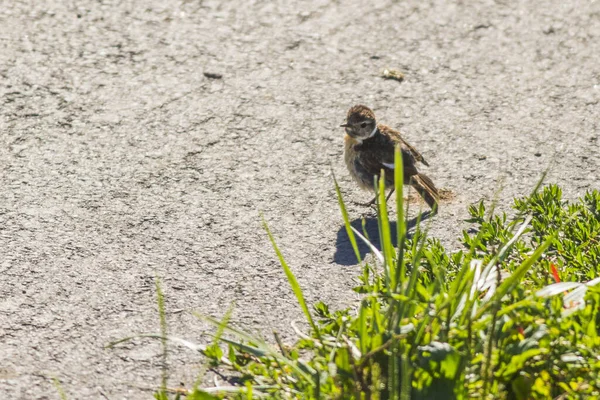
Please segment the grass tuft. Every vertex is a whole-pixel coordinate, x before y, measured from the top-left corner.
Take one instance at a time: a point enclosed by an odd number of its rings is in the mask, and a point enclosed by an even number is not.
[[[376,256],[363,263],[358,285],[354,290],[363,296],[356,307],[333,311],[321,301],[309,309],[299,284],[278,247],[266,223],[264,227],[291,287],[311,329],[308,334],[300,334],[296,343],[287,346],[276,336],[277,347],[228,324],[230,310],[221,321],[199,315],[218,329],[211,346],[196,345],[174,338],[167,339],[203,353],[212,363],[236,376],[228,385],[193,390],[188,398],[367,399],[560,399],[600,398],[600,329],[600,282],[598,278],[600,255],[600,191],[591,191],[577,201],[570,203],[563,200],[561,189],[552,184],[514,202],[514,218],[488,211],[484,202],[469,207],[471,228],[461,235],[462,249],[450,253],[418,223],[408,236],[402,193],[402,156],[397,150],[395,160],[397,231],[393,232],[389,223],[383,178],[377,183],[380,250],[352,227],[339,188],[335,183],[343,219],[352,247],[360,260],[356,237],[366,242]],[[218,342],[229,347],[228,356],[215,350]],[[161,323],[161,341],[167,334]],[[396,249],[391,238],[397,239]]]

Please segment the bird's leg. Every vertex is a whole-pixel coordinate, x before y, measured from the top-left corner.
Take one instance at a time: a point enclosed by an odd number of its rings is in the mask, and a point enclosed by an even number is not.
[[[360,205],[367,207],[371,207],[374,206],[377,200],[378,196],[376,195],[372,200],[366,203],[358,203],[356,204]],[[386,198],[386,202],[388,201],[391,196],[394,192],[395,189],[393,187]]]
[[[376,195],[371,201],[367,202],[355,202],[355,204],[362,206],[368,207],[372,206],[376,203],[377,197]]]
[[[386,199],[386,203],[387,202],[394,192],[395,190],[395,188],[392,188],[388,195]]]

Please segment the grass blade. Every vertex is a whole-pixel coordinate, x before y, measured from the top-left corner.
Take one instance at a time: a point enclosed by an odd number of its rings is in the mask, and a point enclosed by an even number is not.
[[[278,247],[272,234],[270,231],[266,222],[263,217],[263,226],[266,232],[283,268],[287,278],[300,306],[313,330],[318,338],[321,339],[318,326],[315,324],[311,314],[304,298],[302,290],[298,282],[293,273],[287,264],[281,252]]]
[[[332,175],[334,180],[335,188],[338,200],[339,205],[345,225],[346,231],[353,249],[355,253],[358,263],[362,263],[362,260],[356,239],[353,232],[348,215],[337,180],[332,170]]]
[[[516,269],[512,275],[502,282],[491,299],[480,308],[474,319],[477,320],[487,311],[490,306],[500,299],[520,282],[527,272],[533,265],[540,258],[544,252],[556,238],[556,234],[554,234],[548,236],[548,237],[529,258],[528,258]]]
[[[394,177],[396,196],[397,228],[397,242],[398,250],[396,274],[395,279],[396,285],[393,289],[395,293],[401,288],[405,273],[404,263],[403,261],[406,232],[406,223],[404,214],[403,193],[404,179],[403,162],[401,150],[399,146],[396,145],[394,159],[395,164],[394,173]]]
[[[56,390],[57,390],[58,393],[61,400],[67,400],[67,397],[65,392],[58,378],[54,377],[53,376],[52,380]]]
[[[380,241],[382,248],[382,252],[384,256],[384,269],[387,289],[390,291],[396,286],[394,280],[396,275],[395,272],[393,255],[394,250],[391,238],[391,233],[387,211],[385,184],[385,171],[381,169],[381,174],[379,180],[379,186],[378,195],[379,199],[378,204],[378,220],[380,227]]]
[[[370,349],[369,342],[370,342],[368,333],[367,316],[367,310],[369,306],[369,302],[365,299],[366,300],[362,300],[359,310],[358,327],[358,331],[359,347],[362,354],[366,354]]]
[[[160,323],[161,341],[162,350],[161,357],[162,366],[161,367],[161,392],[166,393],[168,380],[167,359],[168,352],[167,349],[167,334],[168,336],[166,317],[164,295],[162,291],[160,280],[157,276],[155,279],[155,284],[157,296],[157,301],[159,316]]]
[[[243,343],[224,338],[220,340],[238,347],[244,351],[259,357],[267,355],[275,359],[281,363],[289,366],[308,382],[314,385],[313,376],[316,371],[305,363],[301,361],[296,362],[287,358],[260,339],[253,337],[247,333],[228,325],[223,328],[223,329],[248,343]],[[221,326],[221,321],[214,318],[196,313],[192,314],[200,319],[217,326]]]
[[[167,341],[192,350],[202,353],[207,350],[207,346],[205,345],[194,343],[190,341],[177,337],[171,336],[167,336]],[[109,348],[113,348],[118,344],[130,341],[134,339],[145,338],[160,339],[161,341],[164,337],[160,334],[140,334],[136,335],[127,337],[111,342],[104,347]],[[221,362],[226,365],[231,365],[231,363],[227,357],[221,357]]]
[[[367,245],[377,258],[383,265],[384,262],[384,257],[382,253],[369,241],[369,239],[364,236],[353,227],[351,227],[351,228],[362,241]]]

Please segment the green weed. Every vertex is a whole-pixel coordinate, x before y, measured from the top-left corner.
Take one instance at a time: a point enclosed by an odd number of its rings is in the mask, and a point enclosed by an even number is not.
[[[352,227],[339,188],[335,183],[342,215],[350,241],[359,262],[358,239],[366,242],[375,256],[364,262],[356,291],[363,297],[356,307],[333,311],[321,301],[310,308],[306,303],[301,288],[278,248],[266,224],[265,228],[310,328],[295,344],[285,347],[275,335],[276,347],[228,324],[228,315],[221,321],[199,315],[217,327],[216,340],[211,346],[186,344],[207,356],[213,364],[229,369],[238,377],[231,385],[220,388],[194,389],[189,398],[360,399],[561,399],[596,398],[600,396],[600,290],[597,286],[600,251],[600,193],[592,190],[575,203],[564,202],[559,187],[551,185],[514,202],[515,217],[487,212],[484,202],[469,207],[472,228],[462,234],[463,249],[453,253],[446,251],[439,241],[428,237],[419,222],[409,236],[402,195],[396,197],[397,228],[394,233],[390,226],[382,177],[378,185],[378,221],[381,249],[377,248]],[[395,177],[397,193],[402,193],[402,162],[397,151]],[[216,350],[217,341],[226,346],[228,355]]]

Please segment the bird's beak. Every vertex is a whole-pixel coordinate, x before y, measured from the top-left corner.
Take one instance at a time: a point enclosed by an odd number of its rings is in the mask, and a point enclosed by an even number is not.
[[[348,127],[352,125],[346,123],[341,125],[339,126],[341,127]]]

